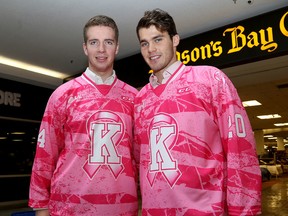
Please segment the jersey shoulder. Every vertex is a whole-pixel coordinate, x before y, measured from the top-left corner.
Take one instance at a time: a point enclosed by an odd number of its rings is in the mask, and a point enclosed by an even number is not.
[[[120,89],[121,88],[126,91],[135,95],[139,92],[138,91],[136,88],[129,84],[119,79],[117,79],[117,85]]]

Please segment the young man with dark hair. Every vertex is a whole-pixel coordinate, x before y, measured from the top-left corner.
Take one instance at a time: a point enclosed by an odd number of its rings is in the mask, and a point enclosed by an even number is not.
[[[137,33],[143,58],[153,71],[148,84],[143,87],[135,98],[135,133],[136,141],[135,150],[139,167],[142,199],[142,215],[193,215],[197,216],[212,215],[256,215],[261,213],[261,174],[256,151],[254,137],[247,115],[235,88],[231,82],[223,72],[213,66],[186,66],[176,58],[176,50],[180,40],[173,18],[166,12],[159,9],[146,12],[137,25]]]

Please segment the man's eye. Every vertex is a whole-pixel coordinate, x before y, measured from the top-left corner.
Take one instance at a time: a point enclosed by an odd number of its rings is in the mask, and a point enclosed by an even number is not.
[[[91,40],[90,45],[97,45],[97,42],[96,41],[92,41]]]
[[[156,43],[160,43],[158,42],[162,41],[162,38],[156,38],[155,41]]]
[[[108,45],[113,45],[114,44],[113,41],[105,41],[105,44]]]
[[[143,42],[139,45],[141,45],[141,47],[145,47],[149,45],[148,44],[147,42]]]

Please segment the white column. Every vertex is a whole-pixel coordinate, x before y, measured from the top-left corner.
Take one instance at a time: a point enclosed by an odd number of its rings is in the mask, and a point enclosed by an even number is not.
[[[261,155],[260,156],[264,154],[265,153],[264,144],[264,137],[263,130],[255,130],[254,132],[254,136],[256,143],[256,144],[257,155]]]
[[[280,151],[285,150],[284,143],[284,138],[282,137],[277,137],[277,146],[278,148],[276,149]]]

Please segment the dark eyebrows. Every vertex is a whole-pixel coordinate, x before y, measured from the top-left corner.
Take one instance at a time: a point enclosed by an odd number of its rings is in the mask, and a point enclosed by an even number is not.
[[[155,36],[151,39],[154,40],[159,38],[163,38],[165,36],[162,34],[160,34]],[[148,42],[147,40],[144,39],[139,41],[141,42],[139,43]]]
[[[146,40],[140,40],[140,44],[148,41],[146,41]]]

